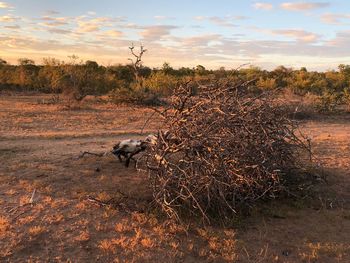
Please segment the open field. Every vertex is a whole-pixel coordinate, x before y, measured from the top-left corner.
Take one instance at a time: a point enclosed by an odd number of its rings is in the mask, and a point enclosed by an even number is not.
[[[134,108],[94,102],[77,110],[64,110],[61,105],[48,105],[37,102],[48,98],[44,96],[2,96],[0,103],[0,261],[5,262],[201,262],[299,262],[350,262],[350,115],[330,116],[302,122],[302,129],[312,140],[314,150],[319,162],[330,172],[326,182],[320,182],[313,197],[302,200],[283,200],[265,204],[250,216],[236,219],[232,228],[212,227],[204,228],[194,223],[185,227],[145,212],[147,200],[151,198],[146,182],[147,176],[132,168],[126,169],[113,156],[77,158],[81,151],[103,152],[110,149],[115,142],[122,138],[139,137],[138,133],[143,125],[145,116],[149,116],[153,111],[142,108]],[[99,206],[87,199],[89,195],[106,201],[113,197],[121,201],[117,208]],[[157,127],[157,120],[147,126],[146,133]],[[34,189],[34,204],[28,204]],[[129,198],[125,199],[119,192],[126,193]]]

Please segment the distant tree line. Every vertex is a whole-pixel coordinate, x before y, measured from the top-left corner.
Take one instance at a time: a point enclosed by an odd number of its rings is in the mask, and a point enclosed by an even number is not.
[[[95,95],[112,94],[117,101],[135,102],[149,96],[166,96],[171,94],[173,88],[181,81],[188,79],[193,79],[204,84],[212,80],[223,80],[235,82],[240,81],[251,81],[251,87],[257,91],[280,89],[288,89],[298,95],[312,94],[333,102],[350,100],[350,65],[339,64],[338,70],[330,70],[325,72],[309,71],[304,67],[299,69],[293,69],[280,66],[270,71],[264,70],[258,67],[252,66],[235,70],[227,70],[223,67],[216,70],[209,70],[200,64],[194,68],[184,67],[175,70],[170,64],[165,62],[161,68],[151,68],[139,64],[135,75],[135,64],[123,65],[103,66],[94,61],[82,61],[77,57],[73,55],[65,62],[52,58],[46,58],[41,65],[36,65],[33,60],[26,58],[18,59],[18,65],[12,65],[0,58],[0,90],[33,91],[49,93],[61,93],[68,94],[78,101],[87,95]]]

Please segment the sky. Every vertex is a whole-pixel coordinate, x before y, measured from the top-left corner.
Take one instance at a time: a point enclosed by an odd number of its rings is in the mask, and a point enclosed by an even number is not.
[[[217,0],[213,1],[185,0],[168,1],[164,0],[97,0],[10,0],[0,1],[0,57],[13,64],[17,63],[18,58],[31,58],[38,64],[42,63],[43,58],[54,57],[68,62],[70,56],[74,54],[82,60],[93,60],[103,65],[126,64],[131,56],[128,47],[134,44],[136,51],[141,44],[148,50],[143,57],[144,65],[151,67],[161,67],[165,61],[175,68],[183,67],[194,67],[199,64],[210,69],[224,68],[231,69],[247,63],[269,70],[281,65],[296,68],[305,67],[310,70],[322,70],[336,69],[339,64],[350,64],[350,0],[320,1],[283,1]]]

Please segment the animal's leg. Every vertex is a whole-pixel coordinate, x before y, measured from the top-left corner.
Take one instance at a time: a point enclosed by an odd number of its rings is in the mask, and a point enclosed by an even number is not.
[[[136,159],[132,157],[129,159],[134,161],[134,167],[136,168],[137,163],[137,159]]]
[[[125,162],[125,167],[129,167],[130,159],[132,158],[128,157]]]
[[[125,162],[126,167],[128,167],[131,159],[135,162],[135,166],[136,168],[137,161],[134,157],[133,159],[133,156],[145,150],[146,149],[143,148],[139,149],[132,153],[131,152],[129,156],[126,160],[126,164]]]
[[[116,156],[119,160],[121,163],[123,161],[121,156],[124,154],[122,152],[118,152],[114,151],[115,152],[112,152],[114,156]]]
[[[125,166],[128,167],[129,167],[130,161],[131,160],[133,160],[135,162],[135,166],[136,168],[136,163],[138,161],[134,158],[132,157],[136,154],[137,154],[137,152],[135,153],[131,153],[127,159],[126,158]]]

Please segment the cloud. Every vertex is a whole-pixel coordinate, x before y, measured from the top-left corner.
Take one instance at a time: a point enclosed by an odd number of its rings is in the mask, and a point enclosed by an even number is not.
[[[237,26],[230,22],[231,18],[226,17],[224,18],[223,18],[215,16],[212,17],[209,17],[209,20],[215,24],[220,26],[227,27],[234,27]]]
[[[47,21],[40,24],[51,27],[55,27],[59,26],[68,25],[71,19],[67,17],[56,17],[44,16],[40,18],[42,19],[40,20]]]
[[[247,62],[264,67],[273,68],[280,64],[297,67],[306,66],[321,69],[326,69],[342,62],[346,63],[350,56],[350,31],[337,32],[336,37],[329,41],[320,42],[316,45],[310,42],[296,41],[256,40],[246,40],[230,38],[217,34],[200,35],[189,37],[167,37],[166,41],[170,39],[176,44],[172,45],[165,44],[160,41],[147,43],[146,47],[149,51],[144,58],[145,65],[152,66],[160,66],[165,61],[169,61],[173,67],[203,65],[209,68],[217,68],[221,66],[234,67]],[[108,37],[99,39],[94,38],[88,40],[81,38],[75,43],[65,41],[65,34],[53,41],[34,37],[27,34],[19,35],[4,35],[0,33],[0,55],[9,61],[14,61],[19,57],[30,57],[37,60],[43,57],[51,56],[65,60],[69,54],[76,54],[82,59],[93,59],[100,63],[127,63],[127,59],[130,55],[128,48],[131,42],[137,43],[139,39],[117,39]],[[275,34],[295,36],[302,38],[304,34],[293,31],[280,30],[274,32]],[[96,35],[104,34],[103,31]]]
[[[13,48],[24,49],[29,49],[31,48],[40,50],[43,46],[41,45],[42,41],[36,39],[36,38],[28,36],[13,36],[9,35],[7,36],[0,36],[0,47],[3,49],[8,50],[8,48],[13,49]],[[45,47],[48,47],[54,49],[59,47],[56,45],[49,47],[49,45]],[[49,43],[46,40],[45,43]]]
[[[322,14],[320,18],[323,23],[337,25],[346,24],[342,21],[345,19],[350,19],[350,14],[341,14],[331,13]]]
[[[124,22],[126,18],[122,17],[96,17],[91,19],[91,18],[85,16],[81,16],[76,18],[76,21],[78,25],[77,32],[84,33],[88,33],[100,31],[102,27],[111,27],[115,26],[115,23]]]
[[[212,42],[218,43],[221,39],[221,35],[219,34],[207,34],[205,35],[195,36],[181,39],[181,41],[180,45],[190,46],[197,47],[203,47],[207,46]]]
[[[83,33],[88,33],[95,32],[100,30],[101,24],[102,21],[97,21],[97,19],[91,19],[93,20],[83,21],[78,21],[78,27],[77,31]]]
[[[21,28],[19,25],[6,25],[8,26],[4,26],[4,28],[8,29],[17,30]]]
[[[256,2],[258,3],[254,3],[253,6],[256,9],[267,10],[271,10],[273,9],[273,5],[270,3]]]
[[[152,26],[144,27],[144,29],[140,34],[145,40],[152,41],[160,40],[164,37],[168,35],[169,35],[171,30],[174,29],[178,28],[178,26],[168,25],[155,25],[157,26]]]
[[[104,17],[103,17],[97,17],[88,21],[91,23],[109,23],[119,21],[123,21],[123,19],[121,18]]]
[[[103,32],[103,34],[110,37],[114,37],[118,38],[122,36],[123,36],[123,32],[116,30],[110,30]]]
[[[42,25],[49,27],[57,27],[69,24],[65,22],[55,21],[53,22],[44,22],[39,24]]]
[[[297,40],[297,41],[306,42],[315,42],[320,39],[321,36],[317,34],[303,30],[295,29],[282,29],[280,30],[272,30],[271,33],[276,35],[280,35],[293,38]]]
[[[330,46],[341,48],[341,47],[345,47],[350,45],[350,30],[346,30],[348,31],[343,31],[337,32],[336,37],[332,39],[327,41],[326,44]]]
[[[145,27],[138,25],[134,23],[128,23],[121,25],[122,28],[133,29],[145,29]]]
[[[88,41],[81,39],[81,41],[75,43],[64,41],[65,37],[64,35],[58,40],[50,40],[39,38],[25,34],[7,35],[5,36],[0,33],[0,56],[13,63],[15,63],[19,57],[29,57],[39,62],[44,57],[54,57],[61,60],[67,60],[67,56],[73,54],[77,55],[82,60],[94,59],[100,63],[105,63],[110,65],[116,63],[128,63],[127,59],[130,54],[128,48],[130,44],[130,40],[124,40],[112,39],[104,41]]]
[[[285,2],[280,5],[280,6],[282,9],[292,11],[308,11],[316,9],[323,8],[330,6],[330,3],[328,2]]]
[[[250,29],[260,33],[262,33],[266,35],[274,35],[288,37],[300,42],[309,43],[320,41],[321,37],[321,35],[301,29],[274,29],[274,30],[262,28],[254,26],[251,26]]]
[[[19,18],[17,17],[15,17],[11,15],[6,15],[4,16],[0,16],[0,22],[14,22],[19,20]]]
[[[235,15],[237,16],[232,16],[233,19],[238,20],[244,20],[249,18],[249,17],[241,15]]]
[[[61,13],[55,10],[48,10],[44,13],[47,15],[56,15]]]
[[[171,19],[172,20],[176,18],[172,16],[167,16],[157,15],[153,17],[155,18],[153,19],[162,20]]]
[[[243,20],[248,18],[248,17],[240,15],[235,16],[229,15],[228,15],[223,17],[213,16],[198,16],[194,17],[195,20],[202,21],[206,20],[216,25],[226,27],[235,27],[238,26],[231,22],[234,20]]]
[[[191,25],[190,28],[198,29],[202,29],[204,27],[200,25]]]
[[[199,21],[207,19],[209,17],[203,16],[195,16],[194,18],[195,20],[199,20]]]
[[[255,34],[250,34],[253,28],[245,32],[247,36],[232,33],[226,35],[217,33],[205,34],[194,33],[190,35],[182,36],[180,27],[173,24],[167,25],[146,25],[129,23],[125,18],[111,17],[91,17],[87,16],[73,17],[59,17],[43,16],[39,24],[26,18],[18,18],[29,23],[21,30],[17,30],[15,23],[1,25],[8,29],[0,33],[0,55],[7,59],[11,57],[29,56],[36,59],[50,55],[64,60],[68,54],[77,54],[80,58],[93,59],[99,63],[108,61],[126,63],[129,56],[128,47],[132,42],[136,43],[143,42],[149,51],[145,57],[145,66],[160,66],[163,61],[170,61],[172,66],[194,66],[200,64],[213,68],[221,66],[234,67],[247,61],[259,65],[271,66],[283,63],[289,65],[321,65],[321,61],[332,61],[339,63],[350,57],[350,31],[339,32],[332,39],[324,38],[316,32],[310,32],[299,28],[263,29],[256,28],[256,31],[264,33],[264,40],[254,38]],[[201,25],[204,29],[209,22],[221,26],[232,26],[236,20],[246,19],[245,16],[228,15],[220,17],[216,16],[207,16],[197,17],[197,21],[206,21]],[[40,34],[40,31],[57,35]],[[33,24],[38,29],[30,29]],[[328,22],[339,22],[336,20],[328,20]],[[50,38],[56,40],[50,42]],[[188,30],[190,26],[183,29]]]
[[[12,9],[13,7],[7,3],[5,2],[0,2],[0,9]]]
[[[87,33],[96,32],[100,30],[100,27],[98,25],[87,23],[79,23],[78,32],[85,33]]]
[[[56,28],[49,28],[47,31],[51,33],[58,34],[60,34],[67,35],[72,33],[72,31],[64,29]]]

